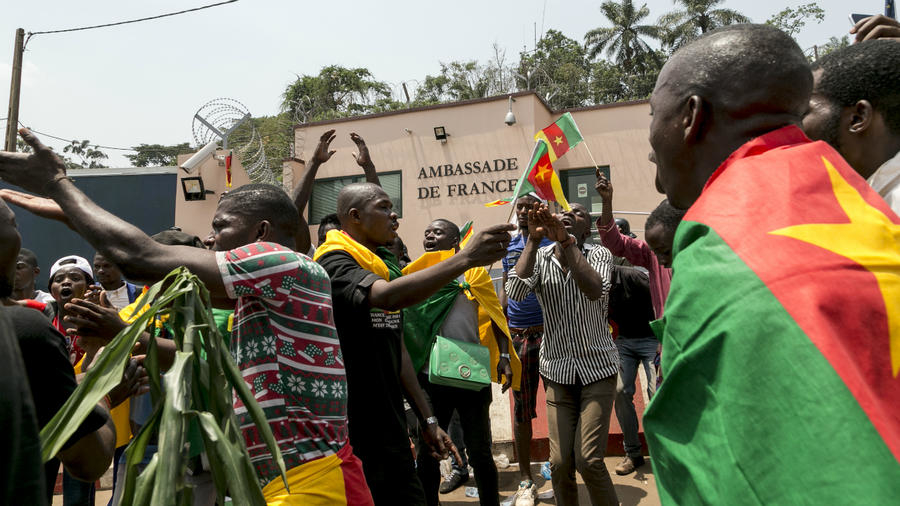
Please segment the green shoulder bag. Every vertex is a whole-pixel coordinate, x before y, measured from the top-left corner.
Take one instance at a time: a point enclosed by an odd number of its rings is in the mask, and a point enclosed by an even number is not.
[[[490,363],[490,352],[488,348],[479,344],[464,342],[443,337],[438,335],[433,345],[430,357],[428,380],[433,384],[475,390],[479,390],[491,384]]]

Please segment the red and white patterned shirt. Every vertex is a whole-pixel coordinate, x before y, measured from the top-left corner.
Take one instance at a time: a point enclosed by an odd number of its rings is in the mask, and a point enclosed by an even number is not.
[[[343,359],[333,319],[330,279],[324,269],[308,258],[277,244],[258,242],[226,252],[217,252],[216,257],[226,290],[230,297],[237,299],[232,336],[231,352],[244,378],[265,414],[288,469],[319,458],[337,453],[347,442],[348,433],[346,412],[347,388]],[[262,485],[280,476],[271,455],[242,403],[235,395],[234,408],[248,451]]]

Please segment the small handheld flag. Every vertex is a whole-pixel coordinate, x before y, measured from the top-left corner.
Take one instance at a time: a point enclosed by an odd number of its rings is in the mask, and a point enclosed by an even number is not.
[[[560,117],[557,121],[542,130],[535,135],[535,140],[539,141],[543,140],[549,147],[548,153],[551,164],[559,158],[563,156],[568,150],[581,142],[583,138],[571,114],[567,112]]]

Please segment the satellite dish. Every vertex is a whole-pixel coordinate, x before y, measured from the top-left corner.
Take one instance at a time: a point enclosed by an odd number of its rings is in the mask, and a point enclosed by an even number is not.
[[[194,114],[192,127],[195,144],[206,146],[215,141],[221,143],[223,149],[232,149],[237,156],[252,182],[274,184],[276,180],[267,160],[262,139],[250,120],[251,114],[245,105],[236,100],[228,98],[217,98],[206,103]]]

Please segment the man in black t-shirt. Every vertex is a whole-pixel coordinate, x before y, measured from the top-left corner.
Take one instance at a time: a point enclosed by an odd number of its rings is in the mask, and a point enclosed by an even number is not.
[[[401,309],[423,300],[472,267],[488,264],[501,258],[505,253],[512,225],[506,224],[490,227],[479,233],[460,253],[432,267],[401,278],[393,256],[387,249],[397,236],[397,215],[393,212],[390,198],[379,186],[369,183],[358,183],[343,187],[338,197],[338,212],[343,231],[331,231],[315,257],[328,273],[331,280],[335,320],[341,344],[348,382],[348,415],[351,445],[362,461],[367,480],[376,504],[424,505],[424,493],[416,474],[408,439],[402,396],[406,397],[419,419],[423,437],[438,458],[446,456],[449,438],[439,427],[423,394],[402,340]]]
[[[63,337],[42,314],[34,309],[13,305],[3,307],[3,313],[10,324],[17,341],[32,397],[38,428],[45,426],[68,399],[77,386],[72,366],[69,361]],[[97,480],[110,465],[115,445],[115,429],[106,409],[98,405],[79,427],[57,456],[72,475],[85,481]],[[21,243],[21,239],[16,228],[14,214],[4,202],[0,201],[0,299],[8,300],[13,291],[16,260]],[[59,463],[57,459],[52,459],[44,467],[47,503],[51,500]],[[9,413],[2,412],[3,417]],[[38,460],[40,452],[38,443]]]
[[[34,405],[16,340],[4,308],[0,308],[0,436],[0,446],[3,450],[0,460],[0,505],[26,504],[43,505],[48,503],[44,493],[45,489],[40,456],[40,443]]]

